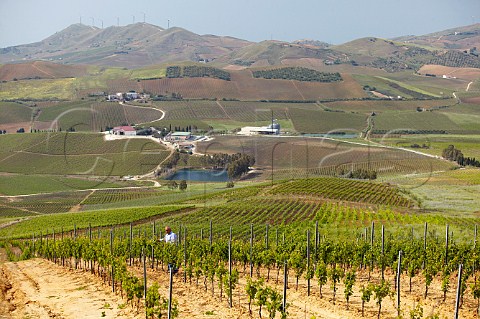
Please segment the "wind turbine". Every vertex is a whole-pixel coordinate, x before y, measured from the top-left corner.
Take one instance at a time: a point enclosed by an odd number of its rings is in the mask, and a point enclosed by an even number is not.
[[[147,22],[146,21],[146,13],[145,12],[141,12],[143,15],[143,23]]]
[[[92,26],[95,26],[94,19],[94,17],[90,17],[92,21]]]

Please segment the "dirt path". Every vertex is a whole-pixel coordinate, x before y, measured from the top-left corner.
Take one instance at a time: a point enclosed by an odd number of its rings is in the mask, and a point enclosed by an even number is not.
[[[52,263],[41,259],[34,259],[16,263],[5,263],[0,266],[0,318],[36,318],[40,319],[47,318],[56,318],[60,319],[77,318],[144,318],[144,315],[136,314],[130,306],[123,307],[124,300],[109,291],[109,287],[103,286],[99,280],[91,274],[80,271],[73,271],[63,268]]]
[[[99,278],[82,270],[70,270],[41,259],[33,259],[28,261],[0,264],[0,318],[59,318],[128,318],[139,319],[144,317],[143,313],[137,313],[129,306],[123,307],[125,300],[112,293],[109,286],[103,284]],[[179,318],[215,318],[219,319],[242,318],[258,318],[258,306],[254,305],[252,317],[248,315],[248,298],[245,292],[245,276],[241,275],[239,283],[233,294],[233,308],[229,308],[225,295],[220,299],[218,281],[214,282],[214,293],[212,294],[210,281],[207,282],[207,290],[205,290],[202,276],[197,286],[194,278],[192,284],[183,283],[182,268],[174,278],[174,297],[178,302]],[[316,280],[312,280],[312,295],[307,297],[305,281],[302,277],[297,292],[294,279],[290,274],[287,295],[289,318],[344,318],[355,319],[376,317],[377,307],[373,299],[365,306],[365,317],[362,318],[359,285],[365,284],[367,273],[359,272],[350,305],[350,310],[347,310],[343,293],[344,287],[342,283],[338,285],[336,304],[332,300],[332,292],[329,283],[323,287],[323,298],[319,297]],[[437,314],[442,318],[453,316],[454,288],[450,287],[446,302],[442,301],[439,279],[435,279],[427,299],[422,298],[424,283],[420,275],[414,279],[412,293],[408,292],[406,275],[402,280],[402,308],[405,315],[419,303],[423,306],[425,316]],[[154,281],[159,283],[161,296],[168,297],[168,273],[164,270],[151,270],[149,265],[147,282],[151,285]],[[476,303],[467,290],[465,302],[460,313],[461,318],[475,318]],[[386,298],[382,306],[382,318],[395,319],[396,315],[393,298]],[[276,271],[272,270],[269,285],[280,292],[282,288],[281,272],[279,283],[275,284]],[[142,277],[143,266],[138,265],[130,268],[138,277]],[[386,279],[391,283],[394,277],[393,273],[386,273]],[[375,273],[372,281],[377,281],[379,274]],[[266,308],[262,313],[262,318],[267,318]],[[451,285],[454,286],[455,276],[451,277]]]
[[[473,81],[471,82],[469,82],[466,89],[466,92],[468,92],[471,85],[471,84],[475,83]]]

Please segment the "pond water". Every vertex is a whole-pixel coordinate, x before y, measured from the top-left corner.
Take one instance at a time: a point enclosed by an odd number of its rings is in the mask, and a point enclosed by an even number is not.
[[[180,169],[170,176],[165,179],[170,180],[182,180],[195,181],[216,182],[225,182],[229,180],[228,175],[226,170],[210,170],[188,169]]]

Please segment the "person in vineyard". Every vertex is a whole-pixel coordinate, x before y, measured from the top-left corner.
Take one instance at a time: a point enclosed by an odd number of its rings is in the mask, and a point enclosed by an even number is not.
[[[177,235],[171,230],[170,226],[166,226],[165,229],[166,234],[165,234],[164,238],[161,239],[161,241],[165,241],[165,243],[170,243],[174,244],[177,243]],[[168,267],[169,271],[171,268],[174,274],[175,274],[178,272],[178,268],[176,267],[175,263],[168,263]]]
[[[166,242],[167,243],[176,243],[177,241],[177,235],[173,232],[169,226],[166,226],[165,229],[166,234],[162,240]]]

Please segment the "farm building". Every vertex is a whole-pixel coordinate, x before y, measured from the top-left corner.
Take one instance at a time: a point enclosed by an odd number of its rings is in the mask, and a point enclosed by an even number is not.
[[[280,124],[276,123],[274,123],[267,126],[261,127],[244,127],[237,133],[240,135],[279,135],[280,133]]]
[[[140,94],[136,92],[127,92],[126,95],[126,100],[132,100],[140,98]]]
[[[136,134],[136,130],[131,126],[120,126],[118,127],[114,127],[112,131],[112,134],[116,135],[135,136]]]
[[[172,132],[174,133],[169,133],[169,134],[165,136],[165,141],[169,141],[173,142],[180,141],[185,141],[191,138],[191,133],[189,132]]]

